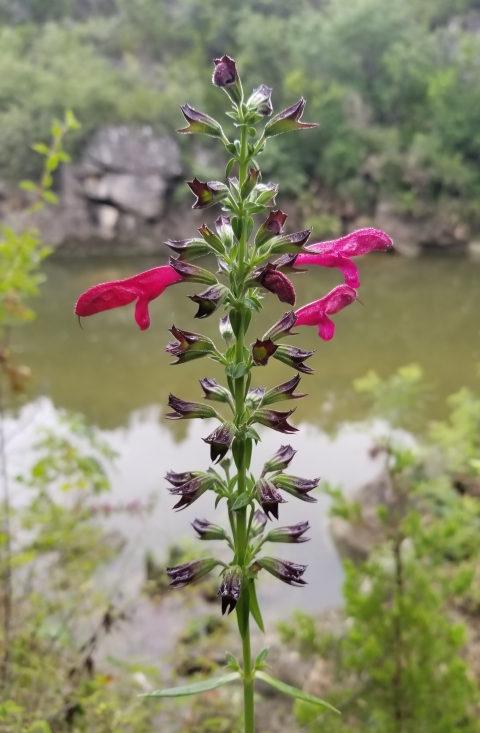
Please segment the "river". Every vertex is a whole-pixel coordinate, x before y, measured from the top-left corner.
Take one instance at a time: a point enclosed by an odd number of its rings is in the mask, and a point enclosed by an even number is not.
[[[81,412],[100,429],[119,454],[112,473],[113,501],[129,501],[157,494],[157,509],[141,526],[130,518],[113,520],[130,539],[127,550],[111,570],[108,582],[126,593],[137,592],[142,577],[142,559],[148,547],[161,559],[170,543],[193,534],[189,524],[196,517],[213,517],[211,497],[204,497],[185,511],[175,514],[163,478],[167,469],[180,471],[208,467],[208,449],[201,440],[212,428],[201,421],[168,422],[162,418],[169,391],[185,399],[200,400],[201,393],[197,380],[206,376],[221,377],[219,366],[206,360],[171,367],[164,348],[172,324],[217,338],[218,317],[194,321],[195,305],[185,297],[196,288],[181,285],[170,288],[151,307],[152,327],[142,334],[133,320],[133,307],[125,307],[84,320],[81,329],[72,311],[77,295],[96,282],[125,277],[159,263],[137,258],[107,261],[100,259],[50,260],[44,266],[46,281],[35,304],[38,318],[15,335],[22,361],[34,370],[28,402],[11,422],[27,421],[30,436],[35,426],[53,422],[59,407]],[[453,258],[406,259],[388,255],[367,257],[360,263],[362,305],[355,304],[333,317],[338,327],[331,343],[321,342],[314,329],[301,328],[293,344],[318,351],[310,361],[316,375],[303,377],[301,387],[309,396],[298,402],[293,421],[302,431],[288,440],[298,451],[291,471],[305,477],[319,476],[347,491],[374,477],[380,466],[368,455],[369,437],[356,426],[364,414],[363,404],[350,387],[353,379],[374,368],[384,377],[400,366],[414,362],[421,366],[432,389],[427,408],[430,419],[446,415],[445,398],[461,386],[477,387],[477,366],[480,361],[480,264]],[[297,547],[281,546],[278,554],[309,564],[307,588],[294,589],[272,580],[262,584],[260,597],[271,619],[287,615],[297,606],[311,611],[340,602],[342,569],[326,526],[328,500],[320,494],[317,506],[293,500],[281,507],[281,524],[310,519],[312,542]],[[299,305],[317,299],[339,282],[338,272],[315,268],[307,275],[297,275],[295,282]],[[161,621],[163,611],[155,610],[153,619],[143,608],[135,631],[130,636],[128,654],[147,648],[153,653],[164,652],[169,644],[147,642],[143,629]],[[267,369],[255,369],[252,385],[269,386],[286,380],[295,372],[273,359]],[[266,298],[266,310],[251,323],[252,338],[259,337],[286,309],[272,296]],[[266,429],[262,431],[263,444],[255,451],[254,464],[256,468],[285,441],[285,437]],[[14,470],[23,468],[25,436],[11,442]]]

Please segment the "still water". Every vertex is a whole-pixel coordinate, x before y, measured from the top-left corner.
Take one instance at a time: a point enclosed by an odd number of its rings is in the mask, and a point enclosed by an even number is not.
[[[202,396],[197,380],[206,376],[221,378],[219,366],[204,359],[172,368],[164,349],[172,324],[217,338],[218,317],[195,322],[195,306],[185,295],[196,291],[193,286],[173,286],[151,305],[152,328],[142,334],[134,322],[132,306],[84,319],[82,330],[73,314],[74,301],[81,292],[97,282],[125,277],[158,264],[146,258],[105,262],[97,258],[89,261],[50,261],[45,265],[46,282],[35,305],[39,317],[16,337],[22,361],[31,367],[34,375],[29,400],[17,420],[26,421],[30,435],[39,424],[54,423],[58,407],[81,412],[102,431],[119,455],[112,473],[114,499],[123,502],[158,495],[156,512],[139,527],[131,518],[114,521],[130,538],[128,548],[105,582],[122,593],[135,592],[141,579],[143,554],[148,547],[161,559],[170,543],[193,535],[189,525],[195,517],[213,517],[213,505],[208,495],[180,514],[173,514],[163,478],[167,469],[186,470],[208,467],[208,449],[201,440],[213,427],[201,421],[168,422],[162,418],[169,392],[194,401]],[[317,351],[309,362],[317,372],[302,379],[301,389],[310,395],[298,403],[293,421],[302,431],[287,440],[299,451],[292,466],[293,472],[306,477],[320,476],[348,491],[374,477],[380,467],[368,454],[369,438],[354,425],[364,416],[362,404],[351,390],[352,380],[373,368],[385,377],[399,366],[415,362],[421,366],[433,388],[428,408],[430,418],[445,416],[445,397],[463,385],[477,387],[477,366],[480,362],[480,264],[464,260],[438,259],[409,260],[394,256],[373,256],[360,262],[362,305],[354,304],[335,317],[337,332],[332,342],[322,343],[314,329],[301,328],[293,343]],[[262,583],[261,597],[271,618],[287,614],[296,606],[313,610],[339,602],[342,576],[340,563],[326,528],[327,500],[320,495],[318,505],[307,505],[292,499],[281,507],[281,524],[310,519],[312,542],[276,553],[309,565],[308,587],[295,590],[275,581]],[[339,282],[338,272],[318,269],[295,279],[299,305],[317,299]],[[256,368],[251,386],[271,386],[292,377],[294,372],[274,359],[268,369]],[[266,310],[252,322],[251,337],[260,337],[286,310],[272,295],[266,301]],[[162,611],[147,612],[143,609],[135,631],[130,635],[131,653],[142,646],[142,627],[161,622]],[[256,451],[254,467],[286,441],[285,437],[264,429],[262,446]],[[11,443],[15,469],[21,468],[24,454],[22,440]],[[159,614],[153,619],[141,618],[145,612]],[[154,649],[148,648],[156,653],[165,649],[159,641]]]

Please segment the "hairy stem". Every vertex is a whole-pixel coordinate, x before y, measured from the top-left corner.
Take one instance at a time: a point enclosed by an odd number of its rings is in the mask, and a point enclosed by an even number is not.
[[[237,608],[237,616],[239,628],[242,638],[244,685],[244,717],[245,733],[254,733],[255,729],[254,716],[254,699],[249,620],[250,613],[248,584],[244,574],[243,590]],[[247,548],[248,544],[247,511],[246,507],[237,512],[236,527],[236,551],[238,564],[245,570]],[[248,214],[242,213],[242,232],[239,244],[237,269],[240,297],[243,297],[243,288],[247,241],[246,237]],[[247,130],[245,125],[241,129],[241,149],[239,171],[239,182],[241,187],[247,176],[248,165]],[[241,425],[245,402],[245,380],[243,376],[235,382],[235,400],[237,425]],[[239,446],[238,471],[238,494],[244,493],[246,489],[246,446],[244,438]],[[242,305],[240,325],[237,338],[235,355],[237,364],[243,362],[244,356],[245,317]]]

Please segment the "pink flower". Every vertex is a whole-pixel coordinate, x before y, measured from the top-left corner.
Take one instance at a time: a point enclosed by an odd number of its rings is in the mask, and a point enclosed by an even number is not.
[[[149,303],[160,296],[167,287],[183,279],[170,265],[165,266],[157,267],[128,278],[95,285],[80,296],[75,307],[75,314],[80,317],[84,317],[115,308],[127,305],[136,301],[135,314],[135,319],[141,330],[145,330],[150,326]]]
[[[304,306],[295,312],[297,319],[295,326],[318,326],[318,334],[323,340],[327,341],[333,338],[335,328],[335,324],[328,316],[337,313],[345,307],[353,302],[357,299],[357,295],[356,290],[348,285],[344,284],[336,287],[322,298]]]
[[[305,247],[308,252],[299,254],[295,261],[295,265],[316,265],[337,268],[343,274],[345,283],[351,287],[358,288],[360,284],[357,266],[349,258],[362,255],[377,250],[386,250],[393,245],[391,238],[381,230],[370,228],[363,228],[336,240],[312,244]]]

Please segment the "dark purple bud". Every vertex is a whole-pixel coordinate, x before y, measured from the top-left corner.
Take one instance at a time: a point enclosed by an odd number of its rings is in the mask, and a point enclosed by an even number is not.
[[[174,509],[181,510],[189,506],[207,491],[216,488],[217,480],[214,475],[203,472],[195,472],[190,474],[174,474],[175,480],[179,481],[179,477],[191,475],[190,479],[182,483],[173,483],[171,476],[172,474],[167,474],[167,480],[173,484],[173,488],[168,487],[168,490],[173,496],[180,497],[178,503],[174,505]]]
[[[216,181],[204,182],[200,182],[196,177],[191,181],[187,181],[187,184],[190,188],[192,192],[196,197],[196,201],[192,207],[194,209],[204,209],[216,204],[226,198],[228,194],[228,187],[220,182]]]
[[[295,312],[291,311],[285,313],[279,321],[271,327],[263,337],[263,340],[268,340],[270,339],[275,342],[288,335],[298,335],[290,331],[295,325],[297,318]]]
[[[263,405],[271,404],[282,401],[294,399],[299,399],[305,397],[307,393],[295,393],[294,391],[300,381],[300,375],[296,375],[295,377],[267,391],[263,399]]]
[[[255,89],[250,97],[247,101],[247,106],[249,110],[253,111],[262,116],[269,116],[273,111],[271,100],[271,96],[273,89],[268,87],[265,85],[261,85]]]
[[[255,489],[257,494],[257,498],[265,515],[269,518],[270,514],[278,520],[278,505],[285,502],[282,496],[276,489],[274,485],[268,480],[264,478],[260,478],[255,485]]]
[[[252,273],[252,279],[267,290],[277,295],[280,301],[288,304],[294,307],[296,300],[296,296],[294,288],[289,279],[282,273],[277,270],[275,265],[271,263],[267,263],[264,267]]]
[[[192,526],[197,533],[200,540],[227,540],[227,534],[223,528],[206,520],[195,519]]]
[[[194,560],[179,566],[167,568],[166,572],[171,581],[171,587],[176,588],[182,588],[189,584],[198,580],[207,574],[220,563],[216,560],[212,558],[205,558],[198,560]]]
[[[300,122],[305,106],[306,102],[302,97],[297,103],[286,109],[281,112],[268,121],[265,127],[265,133],[266,137],[274,136],[282,133],[299,129],[307,129],[317,127],[317,123],[306,123]]]
[[[281,543],[303,543],[309,541],[310,538],[304,537],[303,536],[310,528],[308,521],[306,522],[301,522],[295,525],[283,527],[280,527],[270,531],[266,536],[265,541]]]
[[[213,285],[201,293],[191,296],[187,296],[198,305],[198,310],[194,318],[204,318],[209,316],[219,308],[222,304],[230,291],[223,285],[219,283],[217,285]]]
[[[277,578],[290,585],[295,586],[299,586],[306,585],[306,583],[302,578],[307,566],[301,565],[277,558],[268,557],[264,557],[256,560],[256,564]]]
[[[266,206],[275,204],[275,198],[278,193],[278,184],[272,183],[274,182],[270,182],[266,184],[258,184],[255,188],[255,203],[259,205]]]
[[[233,246],[234,238],[233,229],[231,225],[231,218],[226,216],[220,215],[214,223],[219,237],[224,246],[229,249]]]
[[[217,597],[222,597],[222,613],[223,615],[231,613],[234,609],[240,597],[242,588],[242,571],[240,567],[236,566],[228,569],[224,572],[221,585],[217,593]]]
[[[170,330],[177,342],[167,344],[165,351],[178,359],[171,364],[178,364],[183,363],[207,356],[210,353],[216,349],[213,342],[205,336],[198,334],[178,329],[174,325]]]
[[[304,364],[304,361],[312,356],[316,352],[312,351],[308,351],[291,346],[285,345],[280,345],[274,355],[275,358],[297,370],[306,374],[311,374],[314,370]]]
[[[250,533],[252,538],[261,535],[263,532],[266,524],[268,520],[268,518],[264,512],[259,509],[255,511],[252,522],[251,527]]]
[[[168,480],[173,486],[178,487],[182,486],[188,483],[193,479],[203,475],[203,472],[198,471],[192,472],[186,472],[180,473],[169,471],[166,476],[166,480]]]
[[[292,253],[292,252],[297,254],[301,251],[311,235],[312,229],[308,229],[290,234],[282,234],[273,240],[269,252],[271,254]]]
[[[263,398],[266,393],[266,389],[264,388],[257,387],[249,390],[246,397],[246,403],[247,407],[255,409],[261,405]]]
[[[280,448],[269,461],[264,464],[262,475],[271,472],[282,471],[289,466],[290,463],[297,452],[289,444],[281,447]]]
[[[298,274],[303,273],[308,271],[304,269],[295,268],[295,264],[299,255],[296,253],[291,253],[289,254],[284,254],[273,263],[277,268],[283,272],[287,272],[291,274]]]
[[[256,247],[259,247],[274,237],[278,236],[283,233],[283,227],[288,216],[280,210],[272,210],[267,219],[259,228],[255,237],[255,243]]]
[[[215,379],[206,378],[199,380],[204,393],[204,398],[210,400],[229,404],[234,408],[234,403],[230,391],[226,388],[218,384]]]
[[[224,255],[225,250],[223,244],[220,238],[211,231],[206,224],[202,224],[198,231],[201,235],[207,244],[218,254]]]
[[[217,284],[217,279],[214,274],[202,268],[196,266],[188,262],[183,262],[170,257],[169,264],[182,278],[186,282],[192,282],[210,285]]]
[[[178,133],[189,134],[205,134],[214,137],[222,138],[223,135],[221,126],[214,119],[203,113],[196,110],[188,104],[179,106],[189,126],[177,130]]]
[[[210,447],[211,459],[214,463],[224,457],[228,451],[233,441],[236,430],[234,425],[230,422],[225,422],[214,430],[207,438],[203,439]]]
[[[284,412],[280,411],[270,410],[265,408],[261,408],[255,412],[254,421],[279,432],[287,434],[298,432],[298,429],[288,423],[287,420],[295,410],[285,411]]]
[[[168,404],[175,412],[165,414],[165,418],[175,420],[184,419],[191,419],[195,418],[206,419],[215,417],[219,417],[213,407],[194,402],[185,401],[170,394],[168,400]]]
[[[236,104],[241,103],[243,96],[243,92],[235,61],[230,57],[226,55],[219,59],[214,59],[214,63],[215,67],[213,72],[212,83],[216,86],[224,89],[224,90]]]
[[[220,319],[219,326],[220,333],[223,339],[228,343],[234,338],[234,334],[233,330],[231,326],[230,320],[228,315],[227,315]]]
[[[164,243],[177,255],[177,261],[182,261],[182,262],[209,254],[212,250],[204,241],[196,239],[188,239],[179,241],[168,240]]]
[[[247,198],[253,190],[257,184],[257,182],[260,172],[257,168],[249,168],[247,177],[243,184],[241,188],[241,194],[242,198]]]
[[[270,479],[276,488],[286,491],[297,498],[309,503],[316,503],[317,500],[308,494],[318,486],[320,479],[305,479],[280,473],[280,474],[275,475]]]
[[[264,366],[268,363],[269,358],[274,354],[278,347],[273,341],[269,340],[261,341],[259,339],[252,345],[251,352],[253,361],[255,365],[259,365]]]

